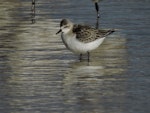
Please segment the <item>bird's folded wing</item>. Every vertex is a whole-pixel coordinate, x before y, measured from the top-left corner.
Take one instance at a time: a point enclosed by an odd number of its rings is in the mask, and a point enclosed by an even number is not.
[[[111,30],[103,30],[105,29],[99,30],[88,26],[78,25],[74,25],[73,32],[76,33],[76,38],[80,41],[84,43],[88,43],[96,40],[100,38],[102,38],[112,33],[113,32],[115,31]]]

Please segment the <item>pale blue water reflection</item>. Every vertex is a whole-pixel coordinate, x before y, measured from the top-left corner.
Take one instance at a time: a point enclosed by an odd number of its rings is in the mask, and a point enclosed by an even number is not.
[[[96,14],[94,6],[90,0],[86,1],[64,0],[46,1],[48,0],[37,1],[35,10],[36,12],[35,17],[36,23],[32,25],[31,0],[20,1],[22,0],[0,0],[0,48],[0,112],[5,113],[87,113],[149,113],[150,99],[149,92],[150,94],[149,85],[150,82],[149,77],[150,73],[149,69],[150,65],[150,52],[149,47],[150,43],[149,34],[150,36],[149,25],[150,1],[146,0],[143,1],[137,0],[128,1],[130,0],[111,0],[103,0],[100,4],[101,15],[100,22],[100,27],[107,28],[115,28],[119,30],[107,38],[99,48],[91,53],[91,62],[88,64],[86,60],[86,55],[84,61],[80,62],[77,56],[66,49],[59,36],[54,35],[59,28],[59,23],[62,18],[69,18],[77,23],[87,23],[93,26],[96,24]]]

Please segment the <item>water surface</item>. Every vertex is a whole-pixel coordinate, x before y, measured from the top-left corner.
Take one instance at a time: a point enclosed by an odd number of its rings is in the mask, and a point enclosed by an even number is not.
[[[31,9],[32,5],[30,0],[0,0],[0,112],[5,113],[87,113],[149,113],[150,99],[149,95],[150,91],[149,87],[150,83],[150,57],[150,25],[149,21],[150,15],[150,1],[146,0],[131,0],[133,1],[125,0],[105,0],[100,3],[100,12],[101,16],[99,26],[101,28],[113,28],[118,29],[115,33],[109,36],[100,47],[91,53],[91,62],[87,64],[87,58],[85,54],[84,59],[81,63],[78,59],[78,56],[66,49],[61,40],[60,35],[55,35],[55,34],[59,28],[59,23],[62,18],[68,18],[77,23],[88,24],[95,27],[96,23],[96,14],[93,3],[89,0],[75,1],[77,0],[53,0],[49,1],[45,0],[37,0],[35,8],[35,18]]]

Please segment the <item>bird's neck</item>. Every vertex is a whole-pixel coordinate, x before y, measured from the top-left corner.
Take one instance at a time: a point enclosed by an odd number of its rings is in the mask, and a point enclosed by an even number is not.
[[[69,32],[65,34],[65,35],[69,37],[73,37],[75,34],[71,29]]]

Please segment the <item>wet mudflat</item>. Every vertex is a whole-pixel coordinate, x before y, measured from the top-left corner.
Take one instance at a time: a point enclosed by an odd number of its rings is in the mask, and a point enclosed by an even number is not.
[[[88,24],[92,26],[96,26],[96,14],[93,3],[89,0],[75,1],[77,0],[54,0],[50,1],[44,0],[37,0],[35,8],[35,16],[34,18],[31,9],[31,0],[0,0],[0,112],[5,113],[85,113],[149,113],[150,99],[150,88],[150,69],[150,25],[149,21],[150,15],[150,1],[132,0],[133,1],[125,0],[105,0],[100,3],[101,16],[99,26],[101,28],[113,28],[118,29],[115,33],[109,36],[100,47],[91,53],[91,62],[87,64],[86,55],[81,63],[78,59],[78,56],[66,49],[61,40],[60,35],[55,35],[59,28],[59,23],[62,18],[68,18],[77,23]],[[36,21],[33,24],[33,18]]]

